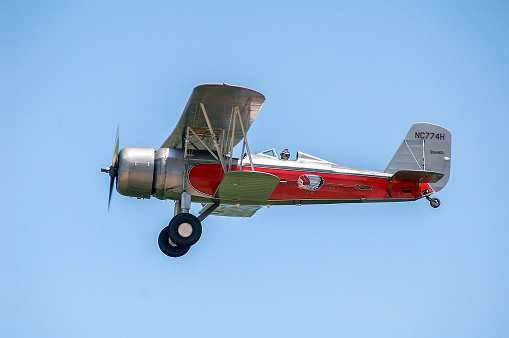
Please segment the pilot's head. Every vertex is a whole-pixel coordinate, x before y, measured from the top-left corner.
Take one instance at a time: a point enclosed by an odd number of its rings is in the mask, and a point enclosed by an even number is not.
[[[281,159],[286,160],[288,160],[290,156],[290,153],[288,149],[284,149],[281,153]]]

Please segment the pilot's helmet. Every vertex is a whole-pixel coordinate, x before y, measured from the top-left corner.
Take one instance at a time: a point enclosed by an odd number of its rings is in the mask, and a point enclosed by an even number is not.
[[[281,159],[286,160],[288,160],[290,156],[290,153],[288,149],[284,149],[281,153]]]

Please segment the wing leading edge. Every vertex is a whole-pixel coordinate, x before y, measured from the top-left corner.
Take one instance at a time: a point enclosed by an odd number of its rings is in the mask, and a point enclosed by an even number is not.
[[[246,131],[248,130],[258,114],[265,100],[264,96],[260,93],[251,89],[235,86],[215,84],[206,84],[195,87],[178,123],[174,130],[161,147],[166,148],[184,148],[186,135],[189,127],[193,130],[192,135],[189,139],[190,143],[189,149],[203,150],[214,149],[214,141],[207,121],[208,117],[212,131],[223,153],[228,153],[243,137],[243,133],[237,122],[237,128],[234,127],[234,111],[237,106]],[[195,138],[201,138],[201,142]],[[206,114],[202,111],[204,107]]]

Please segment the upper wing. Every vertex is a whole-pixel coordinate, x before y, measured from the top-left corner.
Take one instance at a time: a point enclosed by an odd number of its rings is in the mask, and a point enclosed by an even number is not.
[[[214,143],[204,114],[201,107],[201,103],[205,109],[218,144],[220,144],[223,153],[227,153],[244,137],[238,121],[235,128],[233,126],[235,107],[238,107],[240,114],[246,133],[259,112],[266,98],[260,93],[250,89],[236,86],[213,84],[207,84],[196,87],[193,91],[181,117],[175,129],[163,144],[161,148],[184,148],[184,143],[187,131],[187,127],[191,127],[196,134],[210,149],[214,149]],[[190,148],[201,150],[206,150],[203,144],[197,140],[190,139],[191,143]],[[233,129],[235,130],[232,143],[232,137]]]

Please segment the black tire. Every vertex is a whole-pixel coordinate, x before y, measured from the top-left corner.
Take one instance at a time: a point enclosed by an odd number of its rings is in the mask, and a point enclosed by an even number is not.
[[[169,225],[160,232],[158,239],[158,243],[161,251],[166,255],[172,257],[180,257],[189,252],[190,246],[173,245],[170,243],[169,230]]]
[[[201,223],[198,218],[191,214],[187,213],[182,213],[177,215],[170,221],[169,226],[169,236],[172,242],[178,245],[187,246],[191,246],[195,244],[201,237],[202,229]]]
[[[431,197],[430,202],[431,207],[436,208],[438,208],[439,207],[441,202],[440,201],[438,198],[432,198]]]

